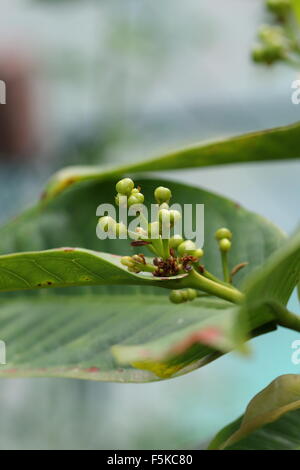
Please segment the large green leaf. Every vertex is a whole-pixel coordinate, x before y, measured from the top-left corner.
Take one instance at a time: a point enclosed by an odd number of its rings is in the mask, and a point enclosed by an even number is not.
[[[254,161],[264,161],[286,159],[296,159],[300,157],[300,123],[294,125],[257,132],[213,142],[196,144],[152,159],[143,159],[136,163],[130,163],[121,167],[109,168],[85,166],[75,167],[68,167],[61,170],[52,177],[43,195],[44,200],[51,199],[61,192],[77,183],[92,180],[102,181],[116,178],[122,175],[148,171],[157,171],[237,163],[242,163]]]
[[[232,330],[235,321],[236,309],[228,302],[210,299],[205,299],[182,305],[173,305],[167,299],[152,295],[142,296],[139,292],[135,295],[99,295],[88,293],[81,295],[50,295],[2,301],[0,320],[1,339],[7,344],[7,366],[0,366],[0,377],[58,376],[99,380],[139,382],[156,380],[184,373],[208,363],[219,355],[232,349],[234,345]],[[121,361],[116,361],[121,345],[125,348],[129,344],[131,348],[135,345],[138,350],[135,356],[120,357]],[[136,357],[142,362],[146,359],[150,347],[151,360],[143,370],[137,370]],[[254,330],[260,326],[261,320],[258,316],[253,323]],[[260,333],[259,328],[253,334]]]
[[[10,283],[9,289],[28,287],[15,273],[26,279],[32,287],[36,286],[39,290],[11,294],[2,292],[0,308],[0,336],[7,344],[8,365],[1,368],[1,376],[70,376],[99,380],[142,381],[179,374],[201,366],[236,346],[236,326],[240,316],[239,308],[214,298],[200,298],[192,303],[176,306],[160,295],[164,290],[144,285],[165,281],[145,281],[139,286],[120,286],[120,282],[141,284],[141,278],[126,272],[119,264],[118,258],[88,251],[86,249],[121,254],[133,253],[133,249],[126,240],[98,240],[95,231],[97,219],[95,215],[97,206],[103,202],[113,202],[114,182],[93,181],[72,188],[44,206],[39,206],[11,222],[0,230],[0,249],[3,255],[0,259],[1,282]],[[277,228],[263,218],[244,209],[234,202],[200,189],[168,182],[176,202],[205,204],[205,264],[209,270],[221,277],[221,265],[214,234],[218,227],[228,225],[234,233],[233,249],[230,258],[230,267],[246,260],[250,264],[236,278],[237,285],[241,285],[249,274],[263,265],[268,258],[284,244],[285,237]],[[251,316],[247,325],[247,332],[250,337],[273,327],[274,319],[269,309]],[[104,274],[110,276],[110,282],[118,285],[82,287],[59,290],[53,288],[60,284],[102,284]],[[168,184],[164,181],[140,180],[146,200],[150,200],[154,187]],[[46,250],[54,250],[44,253],[12,254],[19,251]],[[84,247],[85,249],[68,250],[56,249],[62,246]],[[65,261],[57,264],[57,254]],[[75,258],[79,260],[80,267],[75,262],[67,263]],[[53,287],[48,290],[39,287]]]
[[[210,449],[253,450],[295,450],[300,448],[300,436],[299,432],[300,422],[300,376],[291,374],[279,377],[252,399],[247,408],[243,416],[220,431],[210,445]]]

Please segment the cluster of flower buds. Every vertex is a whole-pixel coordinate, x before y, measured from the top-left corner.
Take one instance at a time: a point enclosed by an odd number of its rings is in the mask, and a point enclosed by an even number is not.
[[[116,183],[116,188],[117,194],[115,198],[115,201],[118,206],[122,204],[124,200],[128,207],[137,204],[143,204],[144,200],[144,195],[140,191],[140,187],[134,188],[134,182],[129,178],[125,178]]]
[[[108,215],[100,218],[98,222],[104,232],[113,232],[118,238],[122,235],[128,235],[133,239],[131,246],[147,248],[152,256],[147,258],[141,253],[122,257],[121,262],[131,273],[149,273],[154,276],[162,278],[176,276],[182,274],[191,275],[197,278],[197,283],[204,292],[210,293],[222,285],[225,290],[224,283],[207,271],[200,261],[204,254],[203,250],[197,246],[192,240],[182,238],[182,236],[176,233],[176,222],[181,221],[181,212],[173,209],[169,205],[172,195],[170,189],[160,186],[154,190],[157,213],[156,219],[150,223],[146,219],[143,227],[139,226],[132,233],[122,222],[118,223]],[[135,188],[134,182],[129,178],[124,178],[116,184],[117,195],[115,200],[117,205],[122,204],[122,198],[125,198],[125,204],[129,207],[134,204],[141,204],[145,201],[140,187]],[[229,273],[227,255],[231,247],[232,232],[227,228],[219,228],[215,234],[221,254],[225,285],[229,286],[234,273]],[[180,303],[194,300],[198,295],[198,291],[192,288],[171,291],[170,300],[174,303]],[[247,264],[241,262],[234,272],[236,272]],[[164,233],[164,227],[169,228],[168,237]],[[136,213],[145,218],[139,207]],[[187,287],[194,287],[193,284]],[[232,294],[228,293],[224,297]]]
[[[273,14],[272,24],[262,26],[259,30],[258,35],[259,43],[252,51],[252,57],[255,62],[270,65],[280,61],[285,61],[289,63],[292,63],[294,59],[294,55],[299,53],[299,44],[297,36],[294,31],[295,26],[297,23],[294,17],[292,0],[266,0],[266,8]]]
[[[137,255],[129,256],[125,256],[121,258],[121,263],[125,266],[127,267],[129,272],[138,273],[143,272],[147,270],[147,265],[144,254],[139,254]]]

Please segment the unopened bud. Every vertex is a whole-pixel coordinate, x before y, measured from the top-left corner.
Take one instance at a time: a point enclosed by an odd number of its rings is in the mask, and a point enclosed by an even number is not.
[[[226,238],[225,238],[221,240],[220,239],[219,244],[220,250],[223,252],[228,252],[230,250],[231,246],[231,241]]]
[[[133,189],[134,187],[134,182],[129,178],[125,178],[121,180],[116,184],[116,189],[117,193],[119,193],[123,195],[129,195]]]
[[[125,256],[121,258],[121,264],[130,268],[134,266],[134,263],[131,257],[129,256]]]
[[[136,204],[143,204],[144,200],[144,195],[138,192],[139,193],[135,193],[130,196],[129,195],[128,202],[128,207],[129,207]]]
[[[157,203],[161,204],[166,202],[167,203],[168,203],[172,196],[170,189],[161,186],[157,188],[156,187],[154,194]]]
[[[177,249],[179,254],[182,256],[186,254],[190,254],[190,252],[192,252],[196,250],[196,246],[194,242],[190,240],[186,240],[179,245]]]
[[[202,249],[199,249],[201,248],[194,250],[191,254],[193,255],[191,256],[195,256],[194,257],[199,259],[199,258],[203,257],[204,253]]]
[[[229,229],[224,227],[219,229],[215,232],[215,237],[217,240],[221,240],[225,238],[228,238],[226,239],[231,240],[232,238],[232,233]]]
[[[174,290],[170,292],[169,298],[172,303],[179,304],[183,302],[184,302],[183,296],[182,295],[182,291],[178,290]]]
[[[169,243],[170,248],[176,249],[184,240],[183,239],[180,235],[174,235],[174,236],[170,238]]]

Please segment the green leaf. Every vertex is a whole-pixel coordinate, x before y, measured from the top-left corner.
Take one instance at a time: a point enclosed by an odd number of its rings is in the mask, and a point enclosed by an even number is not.
[[[268,310],[280,325],[300,331],[300,319],[283,308],[287,303],[293,291],[299,283],[300,277],[300,229],[295,234],[286,241],[281,248],[276,251],[264,264],[262,268],[254,271],[245,281],[242,287],[246,296],[243,310],[245,315],[249,318],[254,314],[266,314]]]
[[[0,367],[0,377],[63,377],[96,380],[127,382],[146,382],[183,374],[206,364],[234,347],[233,327],[236,315],[236,307],[227,302],[216,299],[199,299],[194,302],[181,305],[171,304],[167,298],[151,295],[144,296],[139,291],[132,295],[86,293],[82,295],[55,295],[46,291],[44,296],[10,299],[3,301],[1,305],[0,323],[1,339],[6,342],[8,364]],[[261,333],[259,326],[263,320],[257,317],[253,323],[253,335]],[[137,369],[136,358],[141,361],[143,370]]]
[[[242,163],[254,161],[265,161],[287,159],[296,159],[300,157],[300,123],[292,125],[243,135],[214,142],[196,144],[152,159],[143,159],[136,163],[130,163],[124,166],[111,168],[84,166],[64,168],[54,175],[49,182],[43,195],[44,201],[51,199],[66,189],[80,182],[93,180],[104,181],[110,179],[115,179],[125,174],[133,174],[139,172],[157,171],[199,167],[235,163]]]
[[[274,253],[265,264],[263,268],[253,272],[246,282],[244,286],[249,302],[257,299],[268,302],[270,300],[276,301],[282,304],[286,305],[294,289],[300,281],[300,229],[295,234],[286,241],[279,250]]]
[[[210,449],[250,450],[291,450],[300,448],[300,437],[299,433],[300,419],[300,375],[289,374],[280,376],[251,400],[243,416],[220,431],[209,446]]]
[[[60,248],[46,251],[20,253],[0,256],[0,292],[5,292],[21,290],[28,290],[46,288],[81,286],[106,285],[135,285],[154,286],[173,288],[180,287],[180,281],[186,277],[186,275],[179,275],[175,277],[167,278],[158,278],[151,275],[130,273],[120,262],[121,257],[105,253],[96,252],[89,250],[74,248]]]
[[[0,229],[0,283],[9,283],[9,289],[29,288],[24,281],[11,273],[18,274],[38,290],[11,294],[3,292],[0,298],[0,338],[7,342],[8,365],[1,368],[1,376],[59,376],[84,378],[97,380],[144,381],[173,376],[203,365],[236,347],[236,328],[239,321],[239,308],[215,298],[200,298],[191,303],[176,306],[170,303],[163,289],[157,289],[156,285],[163,285],[164,280],[145,280],[124,270],[118,258],[98,251],[131,255],[134,251],[126,240],[98,240],[95,232],[97,220],[96,209],[99,203],[114,201],[114,182],[89,181],[85,185],[75,186],[43,206],[36,207]],[[241,285],[247,275],[263,265],[270,256],[283,245],[285,237],[275,226],[261,217],[244,209],[234,202],[195,187],[159,180],[138,179],[147,200],[151,201],[154,188],[160,185],[170,187],[174,200],[186,204],[205,203],[205,266],[217,276],[222,276],[222,268],[214,233],[219,226],[227,226],[234,232],[234,241],[230,259],[230,268],[244,260],[250,264],[236,276],[236,284]],[[274,318],[268,310],[251,316],[247,325],[248,337],[274,329]],[[88,283],[93,286],[62,289],[52,289],[59,285],[71,285]],[[14,254],[16,251],[54,250],[42,253]],[[104,282],[104,275],[116,286],[94,286]],[[62,246],[85,247],[74,251],[56,248]],[[53,287],[49,290],[39,288],[44,287]],[[141,284],[133,288],[132,283]],[[57,255],[64,262],[57,261]]]

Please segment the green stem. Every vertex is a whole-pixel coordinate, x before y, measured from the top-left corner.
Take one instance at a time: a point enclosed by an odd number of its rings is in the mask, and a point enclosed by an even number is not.
[[[163,251],[163,257],[164,259],[168,259],[170,256],[169,239],[162,239]]]
[[[146,264],[141,266],[142,267],[142,271],[147,272],[151,272],[151,273],[155,272],[157,268],[155,266],[148,264]],[[140,268],[140,265],[138,265],[139,266]]]
[[[151,239],[150,241],[158,255],[158,256],[163,258],[164,257],[164,253],[163,246],[161,238],[154,238],[156,239]]]
[[[238,304],[242,302],[245,296],[238,290],[234,288],[225,286],[224,284],[220,284],[205,277],[193,269],[185,280],[185,286],[194,288],[199,289],[207,293],[229,301]]]
[[[221,284],[230,288],[234,289],[234,288],[231,284],[224,282],[218,278],[208,271],[204,269],[203,276],[213,281]]]
[[[268,303],[276,317],[277,322],[279,325],[284,327],[295,331],[300,332],[300,317],[297,315],[291,312],[284,306],[275,302],[270,302]]]
[[[224,279],[225,283],[229,283],[230,279],[230,275],[228,265],[228,252],[221,251],[221,256],[223,272]]]
[[[155,256],[159,256],[159,254],[155,248],[154,247],[152,243],[147,245],[146,244],[146,248],[150,250]]]

